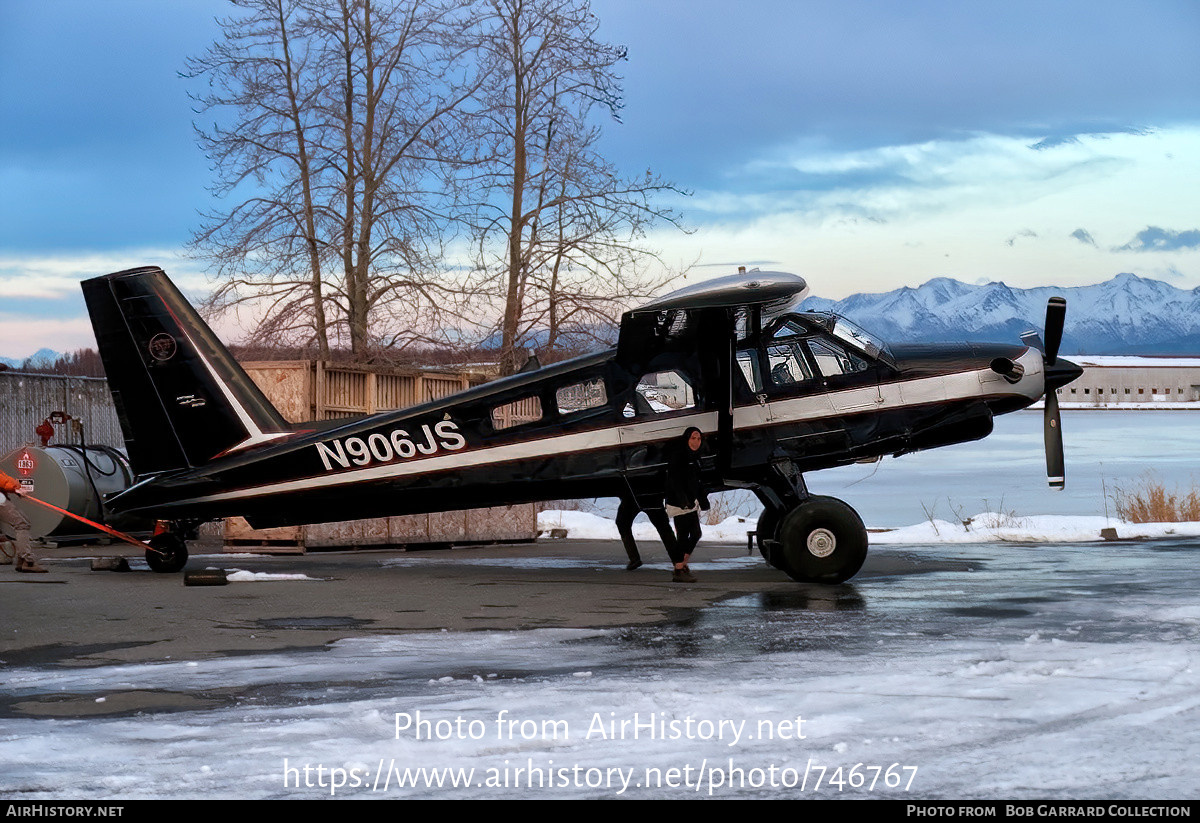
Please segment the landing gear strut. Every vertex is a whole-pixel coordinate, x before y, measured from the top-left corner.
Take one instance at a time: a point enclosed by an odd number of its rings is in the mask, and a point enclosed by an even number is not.
[[[756,529],[757,541],[760,553],[770,565],[782,571],[786,571],[782,548],[779,544],[777,537],[777,532],[780,522],[786,511],[767,504],[759,518]]]
[[[759,490],[765,506],[757,527],[759,548],[766,561],[799,582],[834,584],[850,579],[857,573],[865,560],[868,547],[867,532],[857,512],[845,502],[835,498],[809,494],[798,472],[780,471],[774,477],[788,481],[785,488],[779,484]]]

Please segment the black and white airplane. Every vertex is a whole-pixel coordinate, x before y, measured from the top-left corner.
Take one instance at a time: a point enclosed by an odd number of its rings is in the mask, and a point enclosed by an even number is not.
[[[765,505],[756,530],[761,552],[771,564],[800,581],[836,583],[853,577],[865,559],[868,537],[858,514],[842,500],[808,493],[804,472],[982,438],[991,432],[994,416],[1027,407],[1045,395],[1047,465],[1051,486],[1063,484],[1062,445],[1055,389],[1079,377],[1080,367],[1056,356],[1065,314],[1065,301],[1052,297],[1047,312],[1045,345],[1033,331],[1020,344],[888,345],[839,316],[798,310],[809,288],[799,276],[773,272],[740,273],[681,289],[623,315],[617,348],[521,373],[414,407],[354,419],[290,425],[284,420],[159,268],[131,269],[85,281],[82,286],[136,478],[134,485],[104,501],[108,518],[160,521],[146,558],[155,571],[180,571],[187,561],[186,541],[202,521],[242,515],[256,528],[583,497],[634,497],[643,508],[660,507],[667,449],[689,425],[699,427],[708,443],[702,465],[707,490],[751,489]]]

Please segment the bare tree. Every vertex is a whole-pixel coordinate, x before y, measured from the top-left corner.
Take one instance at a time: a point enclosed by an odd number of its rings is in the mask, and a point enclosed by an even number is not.
[[[486,76],[475,121],[481,151],[473,179],[481,206],[474,225],[480,271],[500,297],[501,370],[510,374],[520,366],[520,349],[536,329],[547,328],[551,347],[569,330],[578,332],[611,320],[625,300],[648,293],[659,284],[645,272],[655,256],[641,245],[648,227],[662,220],[679,226],[678,214],[654,204],[654,196],[679,189],[651,174],[624,180],[597,150],[600,129],[590,118],[595,108],[615,116],[621,107],[617,66],[625,57],[624,49],[597,40],[597,21],[584,0],[488,0],[480,4],[478,61]]]
[[[217,175],[214,193],[235,203],[227,210],[210,214],[193,247],[213,260],[221,283],[209,304],[217,310],[249,304],[261,314],[254,341],[312,342],[324,358],[334,343],[348,343],[355,357],[366,357],[374,345],[400,346],[434,336],[449,287],[436,276],[452,210],[447,165],[460,155],[450,118],[477,87],[464,52],[464,31],[470,20],[461,3],[437,0],[235,0],[243,13],[220,22],[223,36],[203,56],[190,60],[186,76],[208,79],[208,91],[196,96],[202,110],[227,119],[197,131]]]

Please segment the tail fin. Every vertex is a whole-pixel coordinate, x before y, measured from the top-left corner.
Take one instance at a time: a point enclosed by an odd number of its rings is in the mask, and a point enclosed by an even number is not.
[[[82,288],[133,468],[138,476],[201,466],[216,456],[270,440],[290,431],[288,424],[236,362],[160,268],[145,266],[83,281]]]

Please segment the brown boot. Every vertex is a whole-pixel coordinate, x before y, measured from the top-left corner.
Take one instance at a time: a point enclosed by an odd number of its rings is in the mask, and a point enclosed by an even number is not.
[[[27,573],[47,573],[49,570],[41,566],[35,560],[31,560],[26,558],[18,558],[16,562],[16,571]]]
[[[685,567],[681,569],[673,569],[672,582],[685,583],[693,583],[697,582],[697,578]]]

